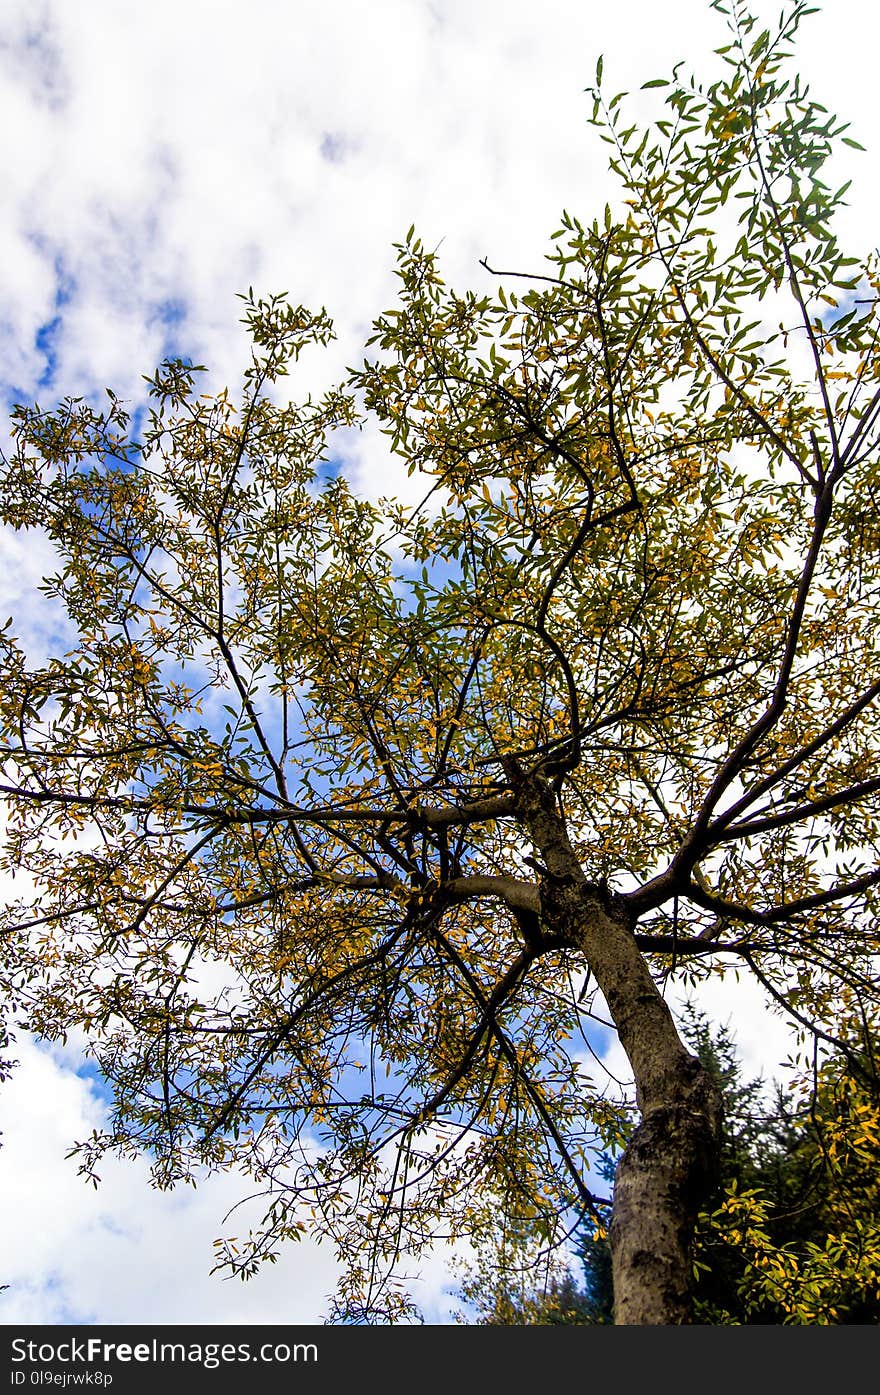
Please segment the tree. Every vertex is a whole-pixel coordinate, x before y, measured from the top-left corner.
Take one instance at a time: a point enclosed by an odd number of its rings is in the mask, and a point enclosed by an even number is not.
[[[573,1271],[571,1254],[552,1248],[529,1218],[510,1213],[504,1197],[497,1197],[492,1229],[479,1237],[470,1257],[456,1265],[460,1281],[455,1294],[466,1306],[455,1314],[457,1322],[481,1325],[592,1325],[613,1323],[614,1297],[608,1230],[607,1208],[597,1212],[585,1223],[576,1239],[582,1277],[580,1284]],[[609,1155],[602,1162],[600,1172],[610,1182],[614,1177],[614,1159]]]
[[[398,249],[399,303],[377,322],[368,362],[320,400],[288,401],[281,380],[304,349],[330,336],[327,315],[248,295],[244,315],[254,346],[240,401],[200,392],[197,366],[168,360],[152,379],[145,421],[117,398],[17,408],[2,472],[2,519],[14,528],[45,528],[61,559],[46,587],[68,616],[68,634],[47,663],[29,662],[9,623],[2,633],[7,867],[23,868],[39,888],[32,905],[7,911],[3,976],[19,1019],[50,1039],[79,1028],[116,1096],[112,1127],[80,1147],[87,1175],[106,1151],[150,1153],[159,1186],[193,1179],[200,1168],[247,1168],[269,1198],[263,1223],[220,1249],[219,1261],[246,1275],[307,1229],[334,1241],[347,1267],[337,1310],[352,1320],[407,1315],[392,1285],[401,1255],[481,1229],[490,1196],[515,1192],[552,1238],[600,1201],[584,1182],[588,1159],[629,1137],[616,1177],[610,1233],[618,1323],[690,1321],[693,1223],[717,1179],[721,1097],[712,1076],[682,1042],[661,990],[731,966],[753,975],[806,1032],[832,1037],[828,1004],[842,986],[858,998],[876,993],[878,843],[877,708],[878,268],[839,249],[823,167],[845,130],[786,69],[804,3],[790,3],[772,34],[732,0],[718,77],[707,86],[673,75],[657,123],[641,132],[596,80],[593,113],[622,186],[622,207],[586,224],[565,214],[544,276],[492,275],[492,292],[454,294],[413,232]],[[426,493],[420,507],[357,498],[333,460],[333,436],[371,412]],[[579,1032],[592,1013],[609,1014],[633,1070],[639,1123],[592,1080],[579,1055]]]
[[[852,1050],[850,1060],[830,1057],[796,1081],[792,1097],[778,1090],[772,1109],[763,1116],[751,1114],[730,1129],[729,1160],[720,1194],[697,1228],[696,1312],[700,1321],[718,1323],[859,1324],[880,1322],[880,1195],[877,1182],[880,1153],[880,1079],[877,1072],[878,1021],[848,1017],[843,1026]]]
[[[543,1274],[544,1266],[540,1258],[526,1246],[522,1254],[516,1257],[517,1268],[495,1268],[496,1264],[509,1264],[511,1255],[502,1251],[486,1257],[487,1267],[475,1264],[463,1278],[457,1295],[469,1306],[469,1311],[457,1313],[456,1320],[470,1324],[492,1326],[591,1325],[610,1320],[593,1301],[589,1292],[579,1286],[572,1272],[559,1259],[549,1275]],[[603,1299],[611,1296],[610,1272],[607,1289],[602,1292]]]
[[[6,1080],[14,1067],[19,1064],[16,1060],[3,1056],[0,1060],[0,1085]],[[12,1043],[13,1039],[4,1025],[0,1020],[0,1051],[6,1051]],[[10,1286],[5,1283],[0,1283],[0,1293]],[[0,1131],[0,1147],[2,1147],[2,1131]]]
[[[828,1057],[768,1096],[761,1078],[745,1081],[733,1038],[726,1026],[713,1030],[706,1016],[690,1007],[683,1024],[684,1039],[717,1081],[723,1102],[720,1184],[697,1221],[694,1254],[694,1308],[696,1321],[713,1324],[859,1324],[880,1322],[880,1169],[880,1079],[877,1069],[878,1024],[844,1015],[841,1030],[857,1070],[842,1056]],[[464,1319],[490,1325],[598,1324],[612,1321],[614,1300],[607,1226],[587,1222],[576,1245],[583,1285],[559,1256],[553,1256],[525,1222],[508,1216],[500,1205],[495,1229],[478,1250],[476,1262],[465,1266],[459,1294],[471,1311]],[[615,1159],[608,1157],[605,1172],[613,1179]]]

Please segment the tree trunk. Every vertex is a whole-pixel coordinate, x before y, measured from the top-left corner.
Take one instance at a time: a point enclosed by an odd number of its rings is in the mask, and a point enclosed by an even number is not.
[[[692,1246],[695,1221],[717,1178],[720,1146],[721,1094],[708,1072],[683,1045],[671,1015],[636,944],[625,902],[587,881],[570,843],[552,792],[543,780],[525,779],[518,791],[519,809],[546,869],[541,882],[542,917],[549,928],[582,950],[606,1002],[633,1071],[641,1120],[617,1168],[610,1235],[615,1303],[615,1323],[633,1325],[676,1325],[692,1321]]]
[[[717,1177],[720,1101],[715,1084],[699,1061],[685,1053],[676,1078],[671,1078],[667,1099],[641,1111],[642,1118],[616,1170],[610,1238],[616,1324],[643,1325],[683,1324],[692,1321],[692,1246],[695,1220]]]

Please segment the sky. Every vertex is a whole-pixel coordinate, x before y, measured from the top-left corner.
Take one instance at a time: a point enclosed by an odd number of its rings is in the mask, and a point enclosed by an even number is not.
[[[636,114],[649,110],[657,95],[637,90],[681,59],[701,72],[726,32],[705,0],[442,0],[156,0],[5,0],[0,10],[0,318],[0,418],[14,400],[52,402],[108,385],[134,401],[161,357],[173,349],[211,367],[211,383],[235,382],[246,351],[237,291],[278,292],[333,316],[339,339],[298,369],[296,392],[326,387],[360,359],[372,319],[393,302],[393,246],[413,223],[426,246],[441,246],[443,273],[458,288],[489,286],[480,258],[504,269],[538,270],[563,207],[589,220],[614,193],[585,93],[602,52],[608,90],[631,90]],[[23,1038],[15,1050],[21,1064],[0,1093],[0,1271],[2,1323],[318,1322],[335,1279],[332,1256],[304,1241],[248,1285],[209,1275],[213,1240],[245,1188],[235,1176],[215,1179],[196,1190],[161,1195],[147,1186],[145,1165],[108,1162],[97,1191],[78,1178],[66,1150],[101,1122],[106,1103],[75,1048],[51,1049]],[[836,167],[838,184],[854,180],[839,227],[854,254],[870,251],[880,228],[876,59],[880,22],[862,0],[837,0],[804,22],[798,62],[818,98],[845,119],[869,153],[844,152]],[[38,539],[0,535],[0,615],[22,614],[21,636],[34,656],[52,644],[53,617],[33,589],[48,558]],[[772,1070],[786,1051],[785,1031],[755,992],[717,989],[709,1007],[736,1034],[747,1071]],[[346,459],[357,487],[376,493],[398,482],[376,439],[367,434]],[[448,1320],[452,1305],[443,1255],[425,1269],[414,1295],[434,1321]],[[773,20],[779,7],[755,0],[758,14]]]

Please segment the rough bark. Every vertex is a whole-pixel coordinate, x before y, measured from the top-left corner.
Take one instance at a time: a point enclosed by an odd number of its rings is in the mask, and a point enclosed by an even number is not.
[[[686,1053],[677,1071],[671,1072],[667,1098],[642,1111],[642,1119],[617,1167],[610,1234],[616,1324],[638,1325],[676,1325],[692,1321],[692,1249],[694,1225],[701,1206],[708,1197],[717,1174],[720,1103],[714,1083],[698,1061]]]
[[[721,1120],[721,1094],[708,1072],[684,1047],[667,1006],[636,943],[626,901],[587,881],[570,843],[551,788],[541,780],[524,779],[519,782],[518,806],[544,867],[541,883],[542,919],[554,937],[561,935],[582,951],[605,999],[633,1071],[641,1120],[617,1169],[610,1236],[617,1325],[675,1325],[692,1321],[692,1247],[695,1218],[709,1196],[717,1174]]]

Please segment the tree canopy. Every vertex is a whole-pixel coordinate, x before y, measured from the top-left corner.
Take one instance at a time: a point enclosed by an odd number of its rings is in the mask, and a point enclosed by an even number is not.
[[[588,222],[565,213],[540,275],[487,272],[490,291],[455,293],[413,229],[398,249],[399,300],[376,324],[365,364],[321,398],[296,401],[283,381],[303,352],[328,341],[331,321],[280,296],[244,298],[253,355],[239,396],[201,390],[199,366],[169,359],[149,382],[149,411],[132,413],[118,397],[17,407],[0,483],[3,522],[46,531],[60,560],[44,589],[65,611],[67,630],[45,663],[24,653],[12,618],[0,634],[5,678],[0,704],[7,825],[4,867],[33,879],[35,898],[4,911],[2,976],[17,1018],[50,1040],[80,1030],[116,1098],[110,1127],[79,1146],[83,1170],[94,1175],[105,1152],[148,1153],[161,1187],[239,1165],[267,1198],[263,1223],[219,1247],[219,1262],[246,1275],[306,1230],[334,1242],[345,1267],[336,1313],[354,1321],[405,1317],[408,1299],[393,1287],[403,1259],[438,1241],[478,1233],[500,1194],[555,1238],[598,1202],[589,1163],[629,1139],[616,1179],[611,1237],[618,1322],[688,1321],[692,1225],[717,1173],[721,1101],[711,1076],[683,1044],[661,990],[737,966],[808,1032],[833,1040],[833,1001],[876,996],[878,849],[877,701],[878,263],[843,253],[833,223],[844,192],[826,183],[826,162],[845,132],[791,67],[791,45],[807,6],[788,3],[777,31],[764,30],[737,0],[719,4],[730,28],[711,81],[663,79],[661,115],[642,130],[596,75],[592,114],[621,187],[621,202]],[[339,467],[333,436],[377,417],[393,452],[425,486],[418,506],[359,497]],[[614,1025],[633,1071],[637,1109],[611,1095],[583,1037],[595,1016]]]

